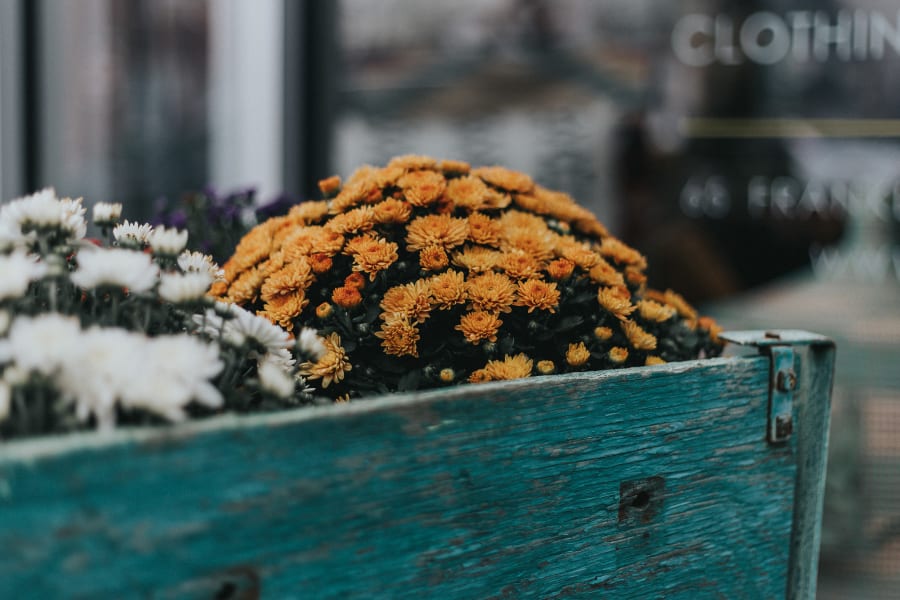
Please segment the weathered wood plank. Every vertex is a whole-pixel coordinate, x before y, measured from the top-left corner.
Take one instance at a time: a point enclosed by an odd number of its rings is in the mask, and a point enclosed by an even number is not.
[[[206,597],[233,589],[257,589],[266,598],[431,597],[560,597],[781,598],[786,591],[796,468],[794,443],[771,447],[765,440],[769,365],[764,357],[722,359],[612,372],[573,375],[384,398],[352,405],[241,419],[227,418],[170,430],[15,443],[0,451],[0,545],[8,550],[0,564],[0,597]]]

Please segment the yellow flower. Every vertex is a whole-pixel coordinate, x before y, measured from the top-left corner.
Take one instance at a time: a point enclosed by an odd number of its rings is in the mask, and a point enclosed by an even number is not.
[[[456,375],[453,369],[448,367],[449,368],[444,368],[440,371],[439,375],[439,379],[444,383],[451,383],[455,380]]]
[[[452,263],[457,266],[464,268],[473,273],[480,273],[490,271],[498,264],[501,253],[491,249],[478,246],[467,246],[464,250],[456,252],[453,256]]]
[[[517,290],[517,297],[516,305],[527,307],[529,313],[536,309],[545,310],[555,314],[560,298],[560,294],[555,283],[548,283],[538,279],[530,279],[518,283]]]
[[[506,355],[503,361],[495,360],[490,360],[484,368],[491,380],[506,380],[522,378],[531,376],[533,363],[532,359],[523,353],[512,356]]]
[[[389,318],[399,314],[417,323],[421,323],[428,319],[431,308],[431,292],[429,283],[420,279],[413,282],[392,287],[385,292],[380,305],[383,311],[382,318]]]
[[[316,307],[316,316],[321,319],[327,318],[333,314],[333,308],[331,304],[327,302],[323,302]]]
[[[627,349],[622,347],[614,347],[608,352],[608,356],[611,361],[616,364],[621,364],[625,362],[628,358],[629,353]]]
[[[526,279],[537,276],[541,268],[541,264],[534,258],[530,255],[518,250],[505,252],[501,255],[498,266],[501,270],[510,277],[517,280]]]
[[[443,248],[439,246],[430,246],[421,250],[419,258],[421,269],[429,271],[438,271],[448,266],[449,262],[447,255]]]
[[[498,247],[500,243],[500,223],[482,213],[475,212],[469,215],[467,219],[469,229],[468,240],[475,243],[494,247]]]
[[[471,383],[483,383],[491,381],[491,378],[486,369],[482,368],[474,371],[469,375],[468,382]]]
[[[564,280],[571,276],[574,270],[574,262],[564,258],[559,258],[547,263],[546,270],[551,279],[558,280]]]
[[[468,234],[468,222],[464,219],[454,218],[446,214],[436,215],[432,214],[416,218],[409,224],[407,232],[407,250],[413,251],[420,250],[430,246],[440,246],[446,251],[464,243]]]
[[[659,323],[665,322],[675,316],[676,311],[673,307],[659,303],[655,301],[645,299],[637,303],[638,312],[643,319]]]
[[[406,316],[397,314],[390,317],[384,321],[380,331],[373,334],[377,337],[382,339],[382,347],[386,354],[397,356],[409,355],[418,358],[417,343],[420,338],[419,331],[409,320]]]
[[[599,326],[594,329],[594,334],[595,338],[601,341],[606,341],[610,339],[613,335],[613,331],[611,328],[603,326]]]
[[[304,201],[292,207],[288,213],[288,216],[300,220],[306,225],[318,222],[328,214],[328,201]]]
[[[437,307],[443,310],[449,309],[458,304],[466,302],[466,288],[464,275],[452,269],[431,278],[428,283],[432,299],[432,304]]]
[[[528,175],[499,166],[477,168],[471,172],[488,183],[495,186],[509,191],[522,193],[531,191],[534,187],[534,183]]]
[[[680,295],[670,289],[664,292],[660,292],[656,290],[648,289],[645,294],[646,298],[660,302],[672,307],[677,311],[680,316],[690,321],[695,321],[698,316],[696,310]]]
[[[375,214],[372,206],[364,205],[333,216],[328,220],[324,226],[328,230],[344,235],[351,233],[357,233],[369,231],[373,228],[376,223]]]
[[[313,280],[312,270],[308,262],[301,257],[286,265],[268,277],[263,284],[261,290],[261,297],[265,302],[269,302],[276,297],[295,293],[299,291],[305,292]]]
[[[537,363],[536,368],[539,373],[543,375],[547,375],[552,374],[556,371],[556,366],[554,362],[550,360],[542,360]]]
[[[610,236],[603,239],[599,248],[599,252],[603,257],[610,258],[619,264],[632,265],[642,269],[646,269],[646,259],[637,251],[615,238]]]
[[[442,174],[432,171],[422,170],[420,171],[412,171],[404,175],[398,180],[398,184],[402,190],[405,200],[414,206],[421,207],[431,205],[442,196],[446,187],[446,182]]]
[[[631,304],[629,291],[624,287],[601,287],[598,291],[598,301],[601,306],[620,319],[624,319],[637,308]]]
[[[389,198],[373,206],[373,210],[375,221],[382,224],[403,223],[408,221],[412,213],[412,211],[409,203],[392,198]]]
[[[486,207],[486,199],[494,193],[481,179],[469,176],[452,179],[447,185],[446,192],[447,199],[454,203],[456,207],[465,209],[469,211],[476,211]]]
[[[655,350],[657,346],[657,338],[643,329],[636,323],[630,320],[626,320],[622,322],[622,329],[634,349],[643,350]]]
[[[437,161],[433,158],[427,156],[410,154],[396,157],[390,160],[388,164],[388,168],[397,167],[406,170],[421,170],[426,169],[433,170],[438,167]]]
[[[439,169],[446,174],[460,175],[467,174],[470,170],[471,166],[467,162],[455,160],[442,160],[439,165]]]
[[[570,343],[566,353],[566,360],[569,365],[573,367],[579,367],[585,365],[590,358],[590,352],[582,341],[577,343]]]
[[[353,287],[340,286],[342,287],[335,288],[332,294],[332,301],[339,306],[346,309],[352,309],[359,305],[362,301],[362,297],[359,290]]]
[[[355,271],[360,271],[368,274],[370,281],[373,281],[378,273],[388,268],[398,259],[397,244],[387,241],[382,238],[374,238],[370,237],[355,245],[353,254],[354,264],[352,268]]]
[[[650,366],[666,364],[666,361],[661,358],[657,356],[651,356],[646,357],[645,364],[646,366]]]
[[[310,380],[322,379],[322,387],[327,388],[333,382],[338,382],[342,381],[346,373],[352,370],[352,366],[341,343],[341,337],[334,331],[327,337],[322,339],[326,352],[317,362],[305,362],[300,365],[300,373]]]
[[[332,176],[328,178],[318,181],[318,186],[321,192],[327,197],[334,196],[341,189],[341,178],[338,176]]]
[[[460,323],[453,329],[460,330],[468,343],[476,344],[484,340],[488,340],[492,342],[497,342],[497,334],[502,322],[496,314],[483,311],[475,311],[475,312],[464,314],[461,318]]]
[[[470,304],[470,308],[491,312],[510,312],[516,295],[516,288],[512,281],[505,275],[493,272],[487,272],[468,280],[466,289]]]
[[[600,257],[596,257],[597,261],[595,265],[590,268],[588,275],[592,281],[604,286],[621,287],[626,285],[622,274],[606,261]]]

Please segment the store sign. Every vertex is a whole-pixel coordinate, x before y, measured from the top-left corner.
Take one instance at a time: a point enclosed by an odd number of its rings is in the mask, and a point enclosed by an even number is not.
[[[736,65],[746,61],[763,65],[771,65],[790,59],[798,62],[853,61],[880,60],[888,51],[900,56],[900,9],[895,15],[863,10],[840,10],[833,14],[823,11],[794,11],[781,15],[767,11],[754,12],[740,22],[725,14],[713,15],[696,13],[686,14],[677,21],[672,31],[671,42],[675,56],[687,66],[702,67],[715,64]]]

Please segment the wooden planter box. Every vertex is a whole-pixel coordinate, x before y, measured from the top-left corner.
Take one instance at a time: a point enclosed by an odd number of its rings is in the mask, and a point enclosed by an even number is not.
[[[814,595],[834,347],[827,339],[803,332],[776,332],[737,332],[728,338],[760,347],[759,355],[453,388],[270,415],[219,418],[172,428],[28,440],[0,446],[0,598],[258,598],[481,598],[524,597],[806,598]]]

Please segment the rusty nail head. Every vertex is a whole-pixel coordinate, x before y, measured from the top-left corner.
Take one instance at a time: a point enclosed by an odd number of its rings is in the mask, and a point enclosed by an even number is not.
[[[782,439],[791,435],[793,428],[792,417],[789,415],[777,415],[775,422],[775,434],[777,438]]]
[[[788,392],[793,391],[796,387],[797,381],[796,374],[791,370],[784,371],[779,371],[776,376],[776,386],[779,391],[784,392]]]

